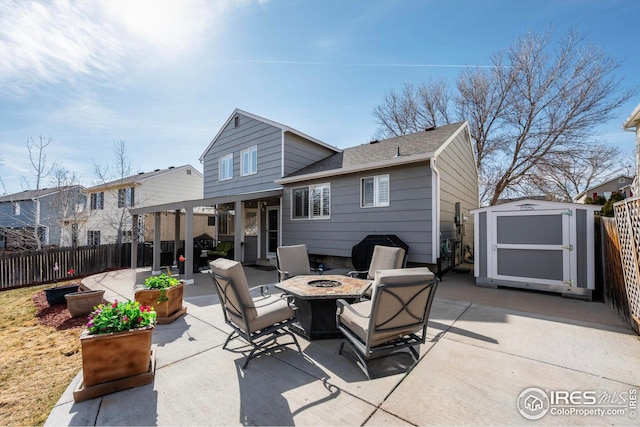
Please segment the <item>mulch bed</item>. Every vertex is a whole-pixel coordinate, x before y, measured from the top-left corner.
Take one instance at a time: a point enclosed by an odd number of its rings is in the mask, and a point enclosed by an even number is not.
[[[37,310],[36,316],[42,325],[55,327],[56,329],[61,330],[83,327],[87,321],[87,317],[81,317],[73,318],[68,309],[66,304],[58,304],[50,306],[47,301],[44,290],[33,295],[32,300]]]

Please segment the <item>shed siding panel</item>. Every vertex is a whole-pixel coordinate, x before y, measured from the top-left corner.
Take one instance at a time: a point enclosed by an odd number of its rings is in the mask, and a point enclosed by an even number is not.
[[[576,209],[576,238],[577,272],[576,283],[579,288],[587,288],[587,274],[588,270],[587,265],[587,246],[586,242],[587,238],[587,211],[580,209]]]
[[[464,224],[463,246],[473,246],[474,224],[470,210],[479,207],[478,179],[474,155],[470,145],[464,136],[466,132],[466,128],[456,136],[445,148],[436,161],[436,166],[440,174],[440,223],[441,239],[456,238],[455,215],[455,203],[460,201],[461,209],[461,215],[469,219]]]
[[[351,257],[351,248],[369,234],[395,234],[409,245],[409,262],[428,263],[431,259],[431,217],[431,170],[423,164],[409,167],[354,174],[334,178],[331,182],[331,218],[324,220],[291,220],[291,189],[300,185],[286,185],[283,197],[283,245],[306,243],[310,253],[346,257]],[[390,207],[360,208],[360,178],[388,173],[390,177]],[[306,183],[306,185],[324,183],[330,180],[319,180]]]
[[[482,211],[479,215],[479,220],[480,224],[475,224],[479,227],[479,247],[474,248],[474,257],[477,257],[479,254],[479,277],[488,277],[487,274],[488,265],[487,264],[487,250],[488,244],[487,237],[487,213]]]

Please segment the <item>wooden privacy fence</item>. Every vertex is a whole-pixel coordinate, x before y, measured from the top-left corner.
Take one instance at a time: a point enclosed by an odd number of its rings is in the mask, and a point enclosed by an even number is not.
[[[627,199],[614,204],[614,212],[620,246],[620,256],[625,283],[626,294],[629,305],[629,309],[632,319],[632,325],[636,332],[640,334],[640,196],[635,198]]]
[[[115,268],[129,267],[131,262],[130,249],[130,244],[114,245],[87,246],[75,248],[52,248],[39,251],[23,251],[15,253],[6,253],[0,256],[0,290],[17,287],[72,279],[73,277],[84,276]],[[58,270],[54,268],[57,262]],[[73,269],[73,273],[69,272]]]

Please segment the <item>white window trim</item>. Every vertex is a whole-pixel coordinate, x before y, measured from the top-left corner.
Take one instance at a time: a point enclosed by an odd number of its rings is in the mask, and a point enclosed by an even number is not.
[[[220,157],[219,162],[219,181],[224,181],[229,180],[233,178],[233,153],[229,153]],[[228,164],[229,162],[229,158],[230,160],[231,166],[230,171],[227,176],[223,177],[222,173],[223,171],[223,166],[222,168],[223,163]]]
[[[360,183],[360,207],[366,209],[366,208],[387,207],[390,205],[390,178],[389,174],[384,174],[382,175],[370,176],[361,178]],[[367,179],[373,179],[374,188],[373,189],[373,197],[374,195],[373,205],[370,206],[364,205],[364,181]],[[380,187],[379,183],[382,178],[386,178],[387,186],[387,202],[380,202]]]
[[[323,220],[330,219],[331,215],[331,187],[330,183],[323,183],[319,184],[305,186],[293,187],[291,190],[291,221],[304,220]],[[326,215],[313,215],[313,192],[317,189],[321,190],[327,188],[329,191],[328,199],[329,197],[329,208],[328,206],[329,213]],[[308,203],[309,209],[308,216],[302,217],[294,217],[295,207],[295,199],[293,196],[293,191],[302,188],[308,188],[308,196],[309,198]],[[322,200],[321,196],[321,205],[323,205]]]
[[[241,166],[240,170],[241,176],[247,176],[252,175],[257,173],[257,145],[253,146],[241,151],[240,157],[241,159]],[[250,171],[245,174],[245,153],[250,161],[249,167]],[[254,162],[252,162],[252,152],[255,152],[255,164],[250,164]],[[253,168],[250,167],[253,166]]]

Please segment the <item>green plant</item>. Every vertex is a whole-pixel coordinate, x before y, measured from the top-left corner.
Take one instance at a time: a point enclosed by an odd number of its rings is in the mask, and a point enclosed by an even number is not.
[[[163,273],[158,276],[152,276],[146,279],[144,284],[145,288],[150,289],[156,289],[160,290],[160,295],[157,302],[161,303],[168,300],[168,298],[166,295],[166,289],[180,284],[179,280]]]
[[[181,282],[179,280],[163,273],[158,276],[152,276],[146,279],[144,284],[145,288],[150,289],[160,289],[160,290],[169,288],[177,285]]]
[[[155,325],[156,321],[156,312],[152,307],[144,306],[135,301],[119,302],[117,300],[111,304],[101,304],[89,315],[88,322],[86,326],[91,335],[126,331]]]

